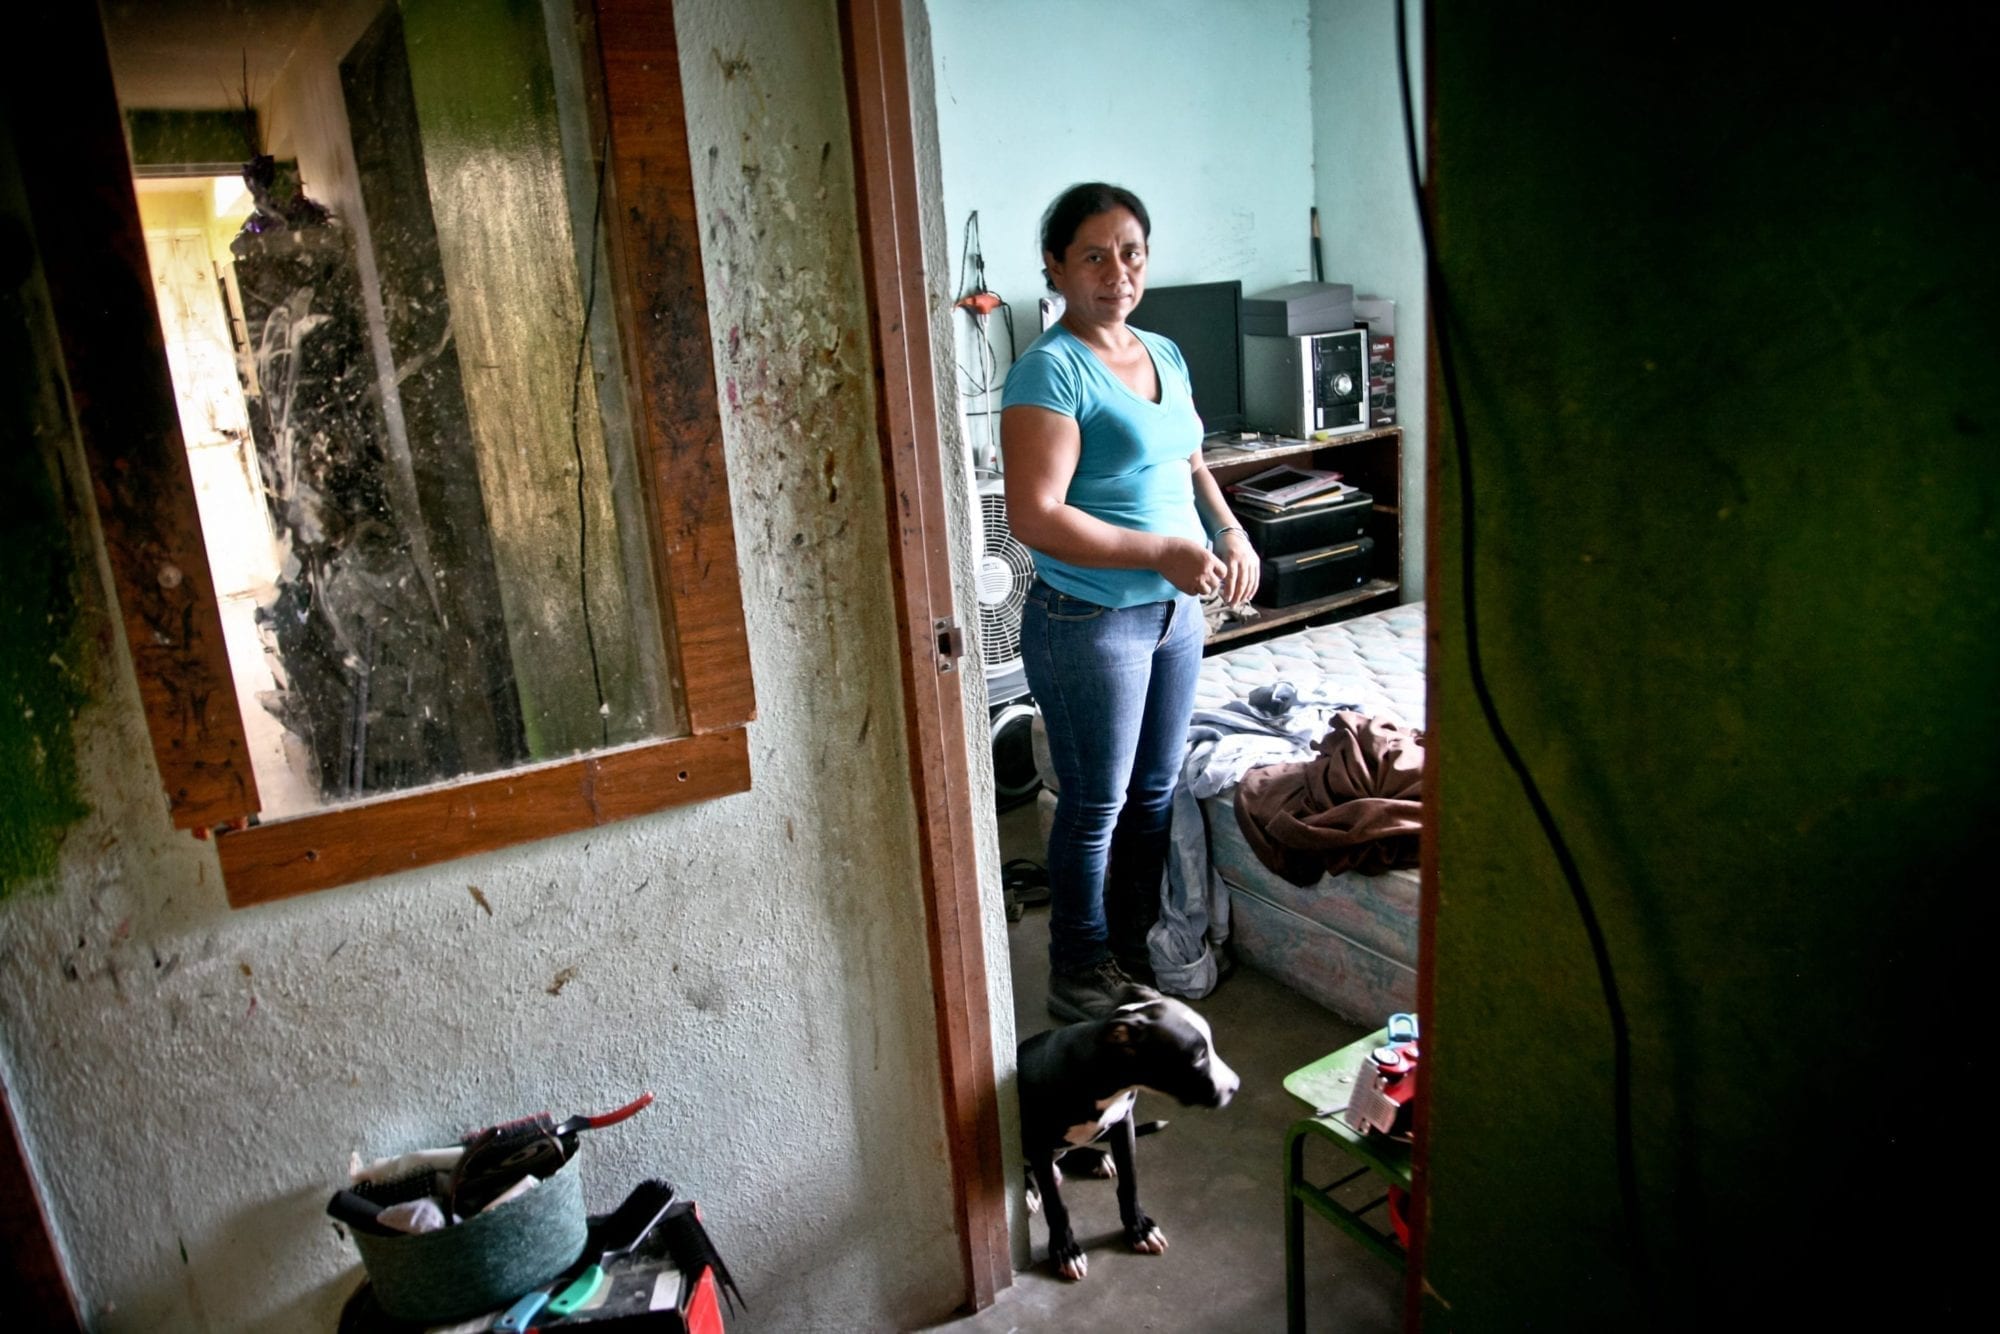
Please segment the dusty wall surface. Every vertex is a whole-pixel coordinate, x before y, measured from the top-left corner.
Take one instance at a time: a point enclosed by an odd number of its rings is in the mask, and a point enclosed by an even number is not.
[[[592,1208],[608,1208],[637,1177],[664,1174],[698,1199],[754,1308],[738,1329],[882,1328],[923,1323],[956,1301],[958,1277],[898,676],[835,7],[682,2],[678,22],[759,719],[751,728],[751,793],[243,913],[226,909],[211,847],[170,831],[98,550],[77,543],[77,618],[103,649],[73,727],[79,817],[7,811],[9,833],[57,847],[52,866],[27,868],[0,906],[0,1060],[86,1311],[100,1330],[287,1330],[326,1327],[357,1280],[355,1252],[320,1212],[352,1148],[369,1155],[440,1142],[499,1117],[605,1108],[649,1086],[660,1102],[636,1120],[590,1137],[586,1192]],[[24,300],[7,306],[8,338],[37,360],[4,402],[10,435],[49,416],[33,387],[54,371],[52,333]],[[90,523],[85,500],[57,488],[44,533]],[[45,432],[49,474],[80,467],[75,440]],[[9,531],[7,575],[45,577]],[[41,284],[32,265],[9,281],[32,296]]]
[[[76,711],[90,699],[90,680],[103,647],[92,634],[109,630],[79,615],[78,590],[91,579],[82,512],[87,503],[88,481],[54,446],[71,431],[67,398],[58,368],[38,345],[49,320],[45,289],[34,277],[32,244],[18,191],[11,136],[0,136],[0,334],[0,402],[6,403],[9,446],[0,457],[0,539],[9,577],[0,589],[0,750],[0,791],[7,794],[0,826],[0,903],[48,884],[70,828],[89,812],[73,738]]]
[[[1423,1046],[1432,1130],[1425,1329],[1951,1326],[1969,1323],[1978,1285],[1907,1283],[1909,1273],[1979,1273],[1981,1181],[1944,1108],[1973,1081],[1984,1054],[1951,1036],[1987,1009],[1988,937],[1973,925],[1993,863],[2000,725],[1993,666],[2000,643],[2000,463],[1991,444],[2000,398],[1992,364],[2000,281],[1990,250],[2000,203],[1980,43],[1967,15],[1882,35],[1735,10],[1727,21],[1636,11],[1591,24],[1464,3],[1436,6],[1433,46],[1442,292],[1465,425],[1441,420],[1430,761],[1440,779],[1433,1003]],[[1473,565],[1481,664],[1501,717],[1554,814],[1600,920],[1631,1037],[1634,1211],[1621,1200],[1613,1095],[1613,1024],[1564,874],[1474,701],[1460,556]],[[1857,1204],[1875,1183],[1913,1191],[1908,1225],[1873,1226]],[[1918,1085],[1905,1078],[1916,1013],[1937,1018]]]

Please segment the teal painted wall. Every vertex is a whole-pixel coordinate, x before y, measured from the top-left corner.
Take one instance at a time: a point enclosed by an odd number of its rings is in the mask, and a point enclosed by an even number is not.
[[[1632,1020],[1638,1169],[1653,1291],[1641,1291],[1619,1237],[1606,1014],[1564,883],[1473,705],[1456,571],[1466,522],[1441,422],[1432,749],[1442,815],[1428,1068],[1433,1094],[1426,1328],[1634,1327],[1647,1309],[1672,1326],[1892,1310],[1910,1327],[1980,1296],[1959,1201],[1983,1203],[1985,1166],[1948,1111],[1978,1058],[1947,1036],[1965,1027],[1996,813],[2000,560],[1994,172],[1992,102],[1952,24],[1806,30],[1748,16],[1571,22],[1459,2],[1433,6],[1442,249],[1474,465],[1478,611],[1487,671],[1503,715],[1566,833],[1602,916]]]
[[[954,280],[967,213],[978,209],[990,282],[1031,325],[1042,292],[1038,232],[1041,213],[1060,190],[1080,180],[1102,179],[1129,186],[1146,202],[1154,221],[1152,282],[1171,283],[1241,277],[1249,290],[1304,278],[1308,272],[1307,219],[1311,203],[1312,139],[1306,0],[1249,0],[1222,6],[1195,0],[1079,6],[1060,0],[931,0],[928,5],[937,70],[939,130]]]
[[[1405,149],[1393,0],[1311,0],[1311,107],[1315,153],[1314,203],[1320,211],[1325,273],[1330,280],[1351,283],[1356,292],[1395,300],[1397,326],[1398,423],[1403,432],[1401,519],[1403,528],[1402,601],[1423,597],[1426,508],[1424,477],[1428,433],[1424,309],[1426,290],[1421,234]],[[1421,4],[1409,4],[1411,82],[1416,107],[1422,108]]]
[[[1309,211],[1312,205],[1313,141],[1306,0],[1244,0],[1226,5],[1183,0],[1078,6],[1062,0],[928,0],[937,91],[937,117],[952,296],[958,295],[966,219],[977,209],[989,285],[1010,303],[1022,347],[1040,333],[1037,302],[1045,292],[1039,249],[1040,216],[1059,191],[1078,181],[1101,179],[1131,187],[1146,203],[1153,222],[1150,282],[1164,284],[1241,278],[1249,292],[1309,277]],[[962,363],[977,375],[979,353],[963,313],[954,314]],[[997,315],[991,329],[1002,373],[1010,358]],[[986,437],[976,421],[971,430],[975,450]]]
[[[1403,598],[1422,596],[1425,427],[1422,243],[1403,158],[1391,0],[1248,0],[1222,5],[1163,0],[1080,7],[1057,0],[928,0],[949,266],[942,283],[956,296],[971,279],[961,275],[967,215],[977,209],[989,284],[1012,304],[1022,346],[1039,333],[1037,301],[1044,293],[1037,237],[1042,210],[1067,184],[1098,177],[1129,185],[1146,201],[1155,225],[1151,281],[1163,284],[1241,278],[1248,293],[1310,277],[1309,210],[1321,209],[1326,277],[1398,301],[1403,442]],[[979,393],[986,357],[967,314],[952,311],[968,442],[981,462],[993,439]],[[996,387],[1011,357],[997,316],[990,324]]]

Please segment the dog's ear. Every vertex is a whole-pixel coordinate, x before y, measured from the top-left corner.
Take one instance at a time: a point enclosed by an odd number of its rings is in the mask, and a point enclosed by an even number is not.
[[[1102,1032],[1101,1043],[1104,1047],[1117,1049],[1130,1056],[1136,1049],[1135,1030],[1139,1022],[1129,1017],[1120,1017],[1112,1023]]]

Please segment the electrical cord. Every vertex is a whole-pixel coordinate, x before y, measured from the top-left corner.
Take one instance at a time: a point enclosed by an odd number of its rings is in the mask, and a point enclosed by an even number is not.
[[[1419,219],[1439,366],[1450,414],[1461,509],[1460,578],[1468,672],[1477,701],[1492,736],[1524,792],[1565,879],[1591,951],[1611,1030],[1614,1063],[1613,1078],[1614,1144],[1627,1245],[1642,1294],[1651,1284],[1640,1208],[1632,1124],[1632,1057],[1630,1032],[1606,938],[1591,897],[1572,854],[1539,787],[1502,722],[1484,673],[1480,649],[1475,582],[1475,515],[1473,479],[1464,408],[1449,340],[1450,311],[1447,288],[1435,245],[1433,221],[1418,158],[1414,107],[1411,88],[1405,0],[1396,0],[1395,15],[1399,84],[1409,173]]]
[[[609,746],[609,718],[591,612],[589,581],[588,514],[584,460],[580,429],[581,394],[598,280],[599,232],[603,202],[605,173],[609,156],[609,132],[607,128],[600,150],[589,240],[591,256],[576,359],[572,380],[572,442],[575,465],[579,539],[579,592],[603,744]]]
[[[978,210],[969,212],[962,236],[961,259],[955,304],[971,317],[980,352],[979,364],[971,369],[955,357],[953,361],[961,382],[960,399],[969,403],[988,397],[1000,385],[999,364],[989,329],[990,316],[995,310],[1001,314],[1007,331],[1011,364],[1017,353],[1011,307],[986,287],[986,271],[979,231]],[[992,421],[994,414],[990,407],[976,414],[985,419],[984,427],[987,437],[986,455],[989,465],[997,466],[998,454],[997,428]]]

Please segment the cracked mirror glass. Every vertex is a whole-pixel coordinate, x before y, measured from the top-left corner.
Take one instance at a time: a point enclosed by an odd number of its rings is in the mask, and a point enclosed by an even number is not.
[[[109,0],[105,20],[157,301],[231,663],[266,819],[680,733],[670,681],[603,226],[602,128],[594,128],[575,12],[568,0]]]

